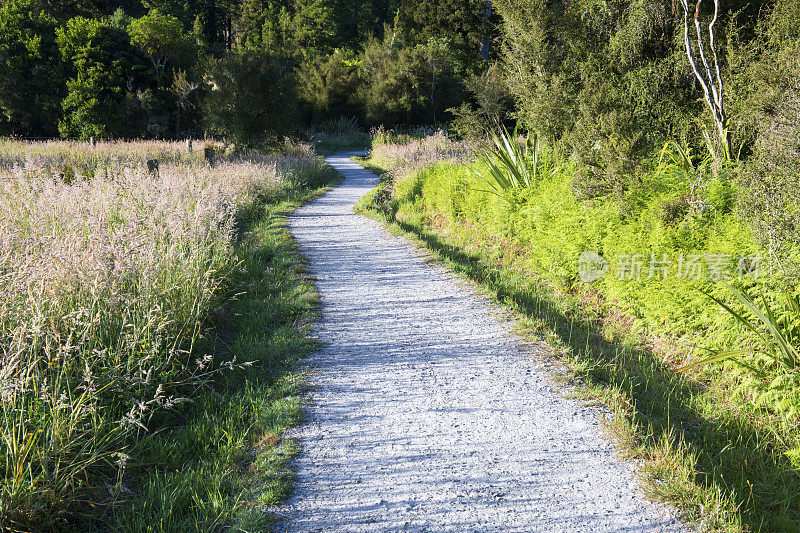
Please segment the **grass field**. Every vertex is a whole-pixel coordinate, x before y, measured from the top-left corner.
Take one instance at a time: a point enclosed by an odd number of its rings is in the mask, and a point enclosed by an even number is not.
[[[177,143],[154,142],[85,144],[56,142],[29,144],[0,140],[0,294],[0,325],[2,408],[0,451],[4,459],[0,490],[0,526],[13,530],[36,530],[57,527],[164,531],[211,530],[269,520],[263,506],[277,501],[288,490],[286,464],[294,448],[280,433],[298,418],[300,382],[293,374],[293,363],[313,345],[306,328],[316,306],[313,288],[303,280],[301,262],[281,224],[283,213],[333,182],[336,174],[306,147],[290,147],[281,155],[220,156],[218,164],[210,169],[200,155]],[[144,162],[158,158],[160,169],[151,173]]]
[[[647,252],[669,250],[681,235],[694,240],[681,249],[686,253],[753,253],[754,245],[729,209],[707,210],[704,220],[687,220],[687,225],[660,226],[655,214],[662,213],[663,197],[678,196],[669,188],[659,194],[640,195],[639,211],[619,216],[617,199],[577,202],[570,187],[573,169],[566,163],[531,187],[515,191],[511,201],[500,198],[470,171],[476,150],[451,144],[450,151],[442,148],[447,140],[426,138],[401,144],[376,144],[367,163],[384,176],[382,184],[360,202],[360,210],[386,220],[394,228],[415,238],[450,268],[474,280],[505,305],[517,312],[523,333],[548,340],[568,369],[563,376],[580,396],[607,404],[615,415],[608,427],[626,455],[642,460],[640,471],[650,495],[676,504],[702,531],[796,531],[800,525],[800,479],[797,460],[798,438],[796,421],[771,404],[759,403],[748,374],[729,362],[676,374],[675,368],[696,359],[692,346],[714,347],[740,341],[751,347],[746,331],[698,290],[704,289],[725,298],[725,286],[713,279],[626,280],[608,276],[601,282],[589,284],[578,281],[577,257],[583,245],[607,254],[625,244],[639,246]],[[745,281],[745,286],[762,288],[773,302],[769,277]]]

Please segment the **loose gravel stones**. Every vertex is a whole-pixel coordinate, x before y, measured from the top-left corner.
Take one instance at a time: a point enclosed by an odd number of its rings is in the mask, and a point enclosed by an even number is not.
[[[379,223],[353,213],[354,202],[376,184],[379,178],[349,160],[350,153],[327,158],[346,178],[339,187],[295,212],[289,223],[322,296],[322,318],[315,329],[324,347],[308,359],[311,399],[305,423],[295,432],[302,445],[294,496],[277,511],[288,518],[276,525],[278,531],[427,532],[515,531],[580,532],[619,531],[687,531],[667,507],[645,500],[634,477],[632,464],[620,461],[600,428],[601,411],[564,397],[541,361],[549,347],[524,345],[494,305],[452,274],[426,260],[425,255],[402,238],[390,235]]]

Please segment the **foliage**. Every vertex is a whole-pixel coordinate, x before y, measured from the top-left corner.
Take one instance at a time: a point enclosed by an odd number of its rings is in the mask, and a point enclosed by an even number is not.
[[[335,3],[330,0],[298,0],[296,6],[296,14],[294,18],[295,28],[295,39],[301,48],[309,50],[326,50],[333,46],[336,28],[335,21]]]
[[[26,134],[44,133],[55,134],[60,101],[63,96],[63,75],[58,58],[58,49],[55,41],[56,25],[53,19],[35,8],[31,0],[10,0],[0,5],[0,113],[13,131]]]
[[[154,67],[159,85],[163,77],[167,63],[180,53],[184,44],[182,23],[175,17],[161,13],[154,8],[146,15],[131,21],[128,30],[132,44],[151,60]]]
[[[289,6],[284,2],[268,0],[244,0],[242,4],[239,23],[240,29],[240,44],[242,48],[252,50],[265,49],[269,50],[284,49],[290,47],[290,29],[292,22]]]
[[[338,48],[328,56],[320,56],[313,60],[306,61],[299,66],[297,71],[298,83],[298,95],[312,123],[317,123],[331,116],[361,115],[361,107],[356,99],[356,92],[359,82],[359,78],[357,74],[358,62],[354,54]]]
[[[477,140],[484,137],[488,134],[501,128],[510,117],[512,107],[512,99],[505,84],[499,64],[494,63],[484,72],[468,77],[465,81],[466,88],[470,95],[472,102],[465,102],[456,108],[447,109],[454,117],[449,127],[461,138]]]
[[[358,91],[358,97],[364,110],[366,120],[372,124],[382,124],[388,127],[399,125],[435,124],[446,120],[445,111],[459,102],[463,89],[460,80],[460,65],[454,57],[450,43],[442,40],[432,40],[424,44],[404,48],[387,36],[384,40],[372,39],[366,44],[360,63],[358,72],[362,82]]]
[[[409,44],[423,44],[433,39],[445,38],[453,44],[454,49],[458,50],[466,56],[463,61],[474,63],[480,59],[478,52],[483,41],[494,32],[489,17],[485,16],[486,2],[479,0],[413,0],[403,0],[399,5],[396,18],[398,30]]]
[[[484,183],[489,186],[490,192],[510,203],[514,203],[520,200],[515,194],[518,190],[534,188],[540,179],[550,177],[556,170],[551,165],[551,160],[547,146],[542,148],[537,135],[525,139],[524,143],[519,143],[519,134],[517,128],[511,134],[503,127],[499,132],[490,134],[491,149],[479,153],[477,164],[469,169]]]
[[[713,351],[711,355],[678,370],[683,371],[702,365],[730,360],[750,371],[755,379],[746,384],[761,391],[757,403],[776,410],[788,420],[794,421],[800,413],[800,296],[784,292],[785,308],[773,310],[772,306],[762,294],[760,306],[745,292],[728,285],[729,290],[744,308],[744,312],[738,311],[720,299],[710,294],[706,295],[721,307],[747,330],[755,335],[759,348]],[[752,353],[755,357],[754,362],[745,357]]]
[[[771,13],[761,21],[757,29],[758,37],[750,42],[739,38],[736,53],[736,75],[731,83],[732,105],[731,115],[739,117],[738,142],[744,155],[748,156],[739,177],[743,193],[739,200],[741,217],[746,220],[760,243],[769,251],[771,260],[787,280],[793,279],[800,270],[800,257],[798,253],[800,242],[800,184],[797,179],[800,174],[800,150],[796,141],[800,133],[800,59],[800,3],[795,0],[782,0],[776,3]]]
[[[59,122],[59,130],[62,136],[80,138],[135,135],[140,129],[137,118],[137,106],[128,90],[129,85],[137,86],[136,68],[143,64],[130,43],[130,39],[126,31],[107,22],[77,17],[58,30],[57,40],[62,58],[68,65],[69,78],[66,83],[67,94],[62,103],[64,117]]]
[[[199,84],[188,80],[185,70],[177,69],[173,73],[173,81],[170,90],[175,99],[176,104],[175,115],[175,137],[180,139],[182,131],[181,116],[185,116],[197,107],[196,95],[199,88]]]
[[[209,129],[226,136],[234,142],[239,150],[245,150],[279,142],[284,137],[294,132],[298,122],[297,102],[292,64],[288,59],[279,55],[265,52],[232,52],[214,63],[210,70],[208,80],[211,86],[204,103]]]
[[[360,129],[356,117],[351,117],[341,116],[336,118],[329,118],[320,122],[320,128],[327,133],[337,135],[351,135],[359,133]]]
[[[516,100],[520,116],[528,127],[558,141],[581,162],[596,167],[598,175],[619,181],[633,173],[639,160],[650,155],[667,140],[678,138],[682,143],[699,141],[694,118],[701,116],[697,101],[700,96],[677,36],[679,19],[670,2],[629,1],[603,4],[584,1],[566,4],[538,1],[521,3],[508,1],[498,2],[505,38],[504,60],[507,81]]]

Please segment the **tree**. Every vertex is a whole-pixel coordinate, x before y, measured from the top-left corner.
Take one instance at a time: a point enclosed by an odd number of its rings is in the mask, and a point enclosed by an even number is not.
[[[702,0],[698,0],[693,16],[696,35],[696,53],[693,48],[690,36],[690,8],[687,0],[680,0],[684,13],[684,43],[688,60],[692,68],[693,73],[703,89],[705,100],[712,114],[718,137],[722,147],[724,159],[730,159],[730,136],[728,128],[728,119],[724,105],[724,87],[722,78],[720,74],[720,67],[715,40],[714,28],[719,16],[719,0],[714,0],[714,9],[713,16],[708,25],[708,45],[710,53],[706,54],[700,22],[700,12]],[[698,62],[702,63],[698,67]]]
[[[463,90],[460,66],[446,41],[433,39],[424,44],[410,47],[401,47],[388,35],[381,41],[373,39],[365,47],[359,67],[359,76],[362,82],[357,96],[364,108],[367,120],[375,124],[383,124],[387,126],[429,124],[443,119],[445,110],[462,102]]]
[[[76,17],[58,30],[57,40],[62,58],[68,65],[69,78],[66,83],[67,93],[62,103],[64,115],[59,122],[59,131],[63,137],[136,136],[142,134],[140,114],[131,109],[132,94],[143,84],[136,74],[143,67],[142,60],[131,46],[128,34],[122,29],[98,20]]]
[[[486,138],[487,134],[495,133],[501,129],[509,119],[513,108],[511,95],[503,79],[500,64],[494,63],[483,73],[468,77],[465,81],[466,89],[470,94],[472,102],[465,102],[457,108],[448,109],[455,117],[450,126],[461,138],[475,139]]]
[[[110,15],[119,9],[127,13],[136,16],[145,11],[142,0],[33,0],[33,4],[36,9],[42,11],[60,23],[63,23],[72,18],[79,16],[87,18],[99,18]]]
[[[446,38],[453,44],[453,48],[462,51],[474,61],[478,61],[481,43],[492,31],[487,14],[485,0],[403,0],[399,7],[397,14],[398,27],[411,44],[425,44],[431,39]]]
[[[247,51],[240,53],[234,51],[212,64],[207,77],[210,86],[205,102],[206,122],[211,131],[229,137],[240,150],[256,148],[265,144],[275,144],[284,137],[294,132],[298,119],[296,85],[292,63],[283,55],[261,51]]]
[[[236,35],[237,43],[240,48],[252,49],[271,48],[275,47],[282,48],[284,44],[284,37],[291,18],[284,2],[274,2],[270,0],[244,0],[241,5],[240,14],[234,28]]]
[[[147,14],[131,21],[128,31],[132,44],[144,54],[152,62],[157,78],[158,84],[160,85],[168,62],[178,56],[186,44],[183,35],[183,24],[174,16],[160,13],[157,9],[153,9]]]
[[[328,56],[322,56],[302,64],[297,73],[298,79],[298,90],[299,96],[313,122],[318,122],[334,114],[347,116],[358,115],[360,110],[355,98],[355,92],[358,82],[357,68],[358,64],[354,54],[338,49]]]
[[[30,0],[10,0],[0,5],[0,110],[13,132],[29,135],[55,135],[60,101],[63,96],[63,74],[55,41],[56,25],[54,20],[35,8]]]
[[[316,51],[327,51],[332,49],[335,43],[336,29],[336,14],[333,0],[296,0],[295,7],[294,25],[295,31],[294,37],[297,44],[308,54],[312,54]]]
[[[176,100],[175,135],[178,139],[181,135],[180,123],[181,125],[181,115],[186,113],[195,107],[192,101],[192,95],[198,89],[199,85],[188,80],[185,71],[178,69],[173,72],[173,81],[170,89]]]

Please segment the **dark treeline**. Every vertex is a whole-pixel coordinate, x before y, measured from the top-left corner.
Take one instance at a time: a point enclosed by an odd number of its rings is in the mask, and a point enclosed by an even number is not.
[[[292,129],[332,114],[359,116],[365,124],[412,124],[443,120],[446,109],[461,102],[465,76],[480,70],[491,28],[483,2],[456,0],[446,2],[395,0],[372,2],[357,0],[4,0],[0,12],[0,134],[77,138],[100,137],[179,137],[206,132],[228,135],[243,145],[290,133]]]
[[[146,0],[5,0],[0,8],[0,134],[69,137],[180,137],[207,133],[224,135],[243,147],[293,133],[328,118],[355,116],[362,127],[449,123],[451,131],[466,137],[514,120],[544,136],[583,163],[575,190],[588,197],[622,186],[637,173],[640,163],[659,151],[666,141],[675,141],[699,154],[710,150],[719,156],[713,124],[685,52],[682,0],[500,0],[492,3],[481,0]],[[722,4],[715,31],[729,120],[730,151],[735,159],[752,161],[749,180],[758,185],[767,170],[787,178],[800,167],[797,146],[800,91],[800,0],[734,0]],[[704,0],[698,13],[705,34],[715,4]]]

